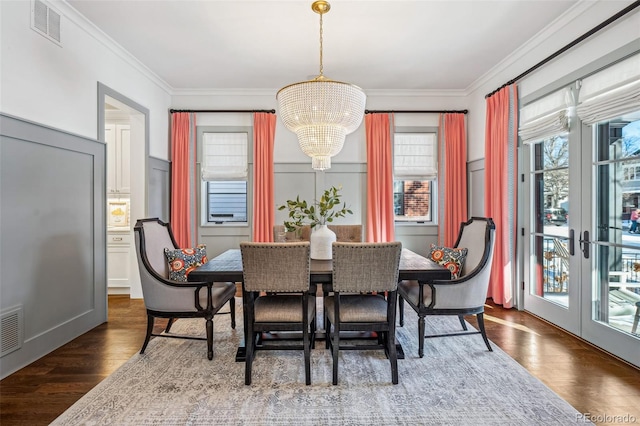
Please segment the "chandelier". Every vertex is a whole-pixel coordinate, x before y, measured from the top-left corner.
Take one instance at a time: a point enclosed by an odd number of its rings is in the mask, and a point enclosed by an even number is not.
[[[365,93],[357,86],[347,83],[331,80],[323,75],[323,15],[331,9],[327,1],[319,0],[312,3],[312,10],[320,15],[320,74],[312,80],[304,81],[288,85],[279,90],[277,96],[280,114],[286,127],[297,135],[300,147],[305,154],[312,158],[312,168],[316,170],[324,170],[331,168],[331,157],[340,152],[343,146],[346,135],[351,133],[359,127],[363,118],[366,99]]]

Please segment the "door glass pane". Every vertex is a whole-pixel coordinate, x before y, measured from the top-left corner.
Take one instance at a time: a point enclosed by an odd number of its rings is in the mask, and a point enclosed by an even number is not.
[[[569,199],[569,161],[568,136],[564,134],[554,136],[533,145],[534,159],[532,182],[534,187],[532,192],[535,211],[533,228],[535,235],[533,239],[533,252],[535,257],[534,261],[536,266],[532,277],[535,285],[530,286],[531,294],[536,295],[563,306],[568,306],[569,278],[569,240],[568,225],[570,204]]]
[[[596,177],[594,212],[595,210],[594,260],[596,268],[595,278],[592,287],[593,319],[623,332],[631,333],[636,312],[640,312],[640,236],[636,220],[640,202],[640,111],[595,125],[596,153],[595,173]]]
[[[534,274],[534,280],[535,286],[531,286],[532,294],[539,295],[550,301],[566,307],[568,303],[569,267],[569,261],[568,240],[564,238],[545,236],[539,236],[535,238],[535,252],[536,266]]]

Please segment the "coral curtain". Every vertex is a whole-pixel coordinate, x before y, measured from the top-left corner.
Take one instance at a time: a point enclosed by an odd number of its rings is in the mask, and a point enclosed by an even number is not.
[[[254,185],[253,192],[253,242],[272,242],[275,211],[274,196],[274,171],[273,156],[276,121],[276,115],[269,113],[254,113]]]
[[[368,242],[389,242],[395,240],[394,225],[393,192],[393,162],[392,158],[389,114],[372,114],[365,115],[367,162],[367,216],[366,229]]]
[[[449,247],[454,245],[458,235],[461,223],[468,220],[467,191],[467,171],[466,130],[465,115],[461,113],[440,114],[439,123],[440,130],[438,179],[439,183],[439,200],[441,200],[439,212],[439,240],[442,245]]]
[[[496,225],[494,254],[488,295],[496,303],[508,308],[514,306],[516,240],[517,160],[517,88],[515,84],[505,87],[486,100],[485,155],[485,213],[487,217],[492,217]]]
[[[196,174],[196,151],[195,136],[196,116],[191,113],[173,113],[171,119],[171,204],[170,208],[171,220],[171,225],[176,241],[180,247],[195,247],[195,242],[194,238],[196,234],[195,229],[196,196],[195,192]]]

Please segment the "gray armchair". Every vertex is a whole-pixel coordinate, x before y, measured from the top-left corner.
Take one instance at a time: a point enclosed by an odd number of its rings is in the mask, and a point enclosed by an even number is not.
[[[311,382],[310,369],[310,350],[314,343],[315,329],[315,296],[309,294],[310,282],[310,242],[276,243],[258,243],[242,242],[240,246],[242,256],[243,274],[243,299],[247,324],[246,331],[245,384],[250,385],[252,380],[251,376],[252,366],[256,351],[268,349],[285,350],[300,349],[304,350],[305,381],[308,386]],[[302,345],[279,345],[267,344],[257,345],[259,334],[266,332],[281,332],[290,331],[302,332],[303,340]]]
[[[163,337],[174,337],[203,340],[207,340],[207,355],[210,361],[213,357],[213,316],[219,312],[223,305],[229,302],[232,328],[235,328],[235,283],[227,282],[214,283],[173,281],[169,279],[169,266],[164,252],[165,248],[178,248],[169,224],[163,222],[156,218],[138,220],[134,228],[135,232],[135,241],[141,280],[144,301],[147,312],[147,334],[140,352],[143,354],[152,336]],[[168,334],[175,318],[204,318],[206,322],[206,339],[188,336],[180,336]],[[155,318],[169,318],[164,334],[153,334]]]
[[[419,356],[424,357],[424,338],[462,335],[467,334],[481,334],[489,351],[493,351],[485,332],[483,315],[490,277],[493,255],[495,224],[491,218],[473,217],[468,221],[461,224],[458,238],[455,244],[455,248],[468,248],[468,253],[459,278],[445,281],[436,281],[429,283],[419,283],[415,281],[401,281],[398,285],[400,326],[404,326],[404,305],[405,301],[415,310],[419,318]],[[464,332],[425,336],[425,319],[426,315],[457,315]],[[469,332],[464,319],[464,315],[476,314],[480,331]]]
[[[325,297],[324,304],[327,346],[331,349],[333,360],[333,385],[338,384],[339,349],[385,349],[391,365],[392,384],[398,384],[397,350],[395,344],[395,326],[399,264],[402,248],[401,242],[381,243],[345,243],[333,242],[333,275],[332,286],[333,294]],[[366,344],[345,346],[340,344],[340,331],[354,331],[377,332],[379,345]]]

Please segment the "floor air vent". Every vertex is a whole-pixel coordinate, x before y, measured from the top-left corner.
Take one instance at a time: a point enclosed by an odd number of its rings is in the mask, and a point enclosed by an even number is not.
[[[23,339],[23,309],[21,305],[3,310],[0,314],[0,346],[1,344],[0,358],[12,352],[21,348]]]
[[[40,0],[32,0],[31,9],[31,28],[48,39],[59,45],[61,44],[61,15],[50,7],[48,4]]]

